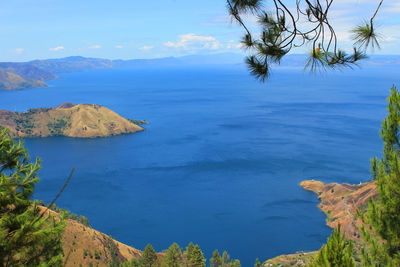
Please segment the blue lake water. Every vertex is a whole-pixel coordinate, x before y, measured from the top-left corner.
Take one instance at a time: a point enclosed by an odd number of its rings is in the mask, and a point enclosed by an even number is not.
[[[166,249],[173,241],[184,247],[191,241],[199,244],[208,259],[214,249],[227,250],[233,258],[239,258],[244,266],[253,266],[256,256],[263,260],[285,253],[293,253],[300,250],[316,250],[324,243],[331,230],[325,224],[325,216],[317,207],[317,196],[304,190],[298,185],[304,179],[317,179],[327,182],[341,182],[358,183],[369,179],[369,159],[381,153],[381,143],[378,132],[386,111],[386,98],[392,85],[400,83],[399,68],[376,68],[313,76],[297,70],[278,70],[266,84],[257,83],[241,66],[222,67],[160,68],[125,70],[107,70],[62,74],[60,79],[49,82],[52,87],[0,93],[0,109],[23,111],[33,107],[53,107],[65,102],[82,103],[94,103],[104,105],[128,118],[148,120],[147,130],[136,134],[94,139],[77,139],[58,137],[24,140],[31,155],[41,157],[43,164],[35,197],[49,202],[59,190],[73,166],[78,167],[70,184],[56,204],[88,217],[93,227],[139,249],[150,243],[158,250]]]

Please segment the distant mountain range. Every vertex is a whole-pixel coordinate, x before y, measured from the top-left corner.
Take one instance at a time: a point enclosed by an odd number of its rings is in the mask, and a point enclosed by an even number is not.
[[[36,60],[24,63],[0,63],[0,90],[12,90],[47,86],[46,81],[58,78],[55,74],[60,73],[77,72],[101,69],[106,69],[152,67],[168,67],[191,66],[233,65],[244,65],[244,56],[240,54],[230,53],[221,53],[223,54],[199,55],[195,55],[179,57],[173,57],[150,59],[114,60],[95,58],[88,58],[77,56],[56,59]],[[400,55],[375,55],[366,60],[361,62],[360,66],[385,66],[400,65]],[[293,54],[285,57],[281,63],[281,67],[292,68],[303,68],[306,62],[307,56],[303,54]]]
[[[103,59],[99,58],[87,58],[79,56],[75,56],[57,59],[37,60],[26,63],[52,73],[58,73],[77,72],[91,70],[102,69],[125,68],[133,68],[151,66],[158,66],[162,67],[164,66],[207,65],[220,65],[239,64],[244,62],[243,55],[231,53],[222,53],[224,54],[206,55],[197,55],[178,57],[172,57],[149,59],[116,60]]]
[[[43,81],[52,80],[58,77],[47,71],[41,69],[30,64],[22,63],[0,63],[0,90],[11,90],[28,88],[39,87],[44,87],[48,85]]]
[[[175,57],[148,59],[118,60],[113,60],[97,58],[87,58],[79,56],[74,56],[56,59],[37,60],[21,63],[0,63],[0,90],[14,90],[30,88],[44,87],[49,86],[44,82],[58,77],[54,74],[61,73],[77,72],[102,69],[129,68],[136,68],[150,66],[163,67],[167,66],[208,65],[220,65],[239,64],[243,61],[243,57],[239,54],[235,54],[225,53],[227,54],[206,55],[202,56],[198,55],[193,56]]]

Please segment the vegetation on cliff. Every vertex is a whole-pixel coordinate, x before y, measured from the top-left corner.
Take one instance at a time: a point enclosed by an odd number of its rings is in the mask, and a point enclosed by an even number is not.
[[[327,244],[322,247],[319,251],[317,256],[313,262],[308,266],[313,267],[318,267],[322,266],[331,267],[354,267],[355,263],[353,259],[353,242],[346,240],[345,235],[341,233],[340,224],[339,227],[335,229],[332,234],[328,239]]]
[[[327,216],[327,225],[334,229],[341,225],[341,232],[345,234],[347,238],[360,243],[362,240],[360,229],[362,223],[361,219],[357,216],[357,210],[363,210],[367,207],[369,199],[377,197],[376,181],[372,181],[356,185],[331,183],[329,184],[325,184],[319,181],[308,180],[310,181],[303,181],[300,185],[305,189],[313,192],[317,194],[318,198],[321,202],[318,206]]]
[[[144,130],[144,129],[131,121],[120,116],[116,113],[105,107],[92,104],[80,104],[76,105],[67,103],[55,108],[41,108],[31,109],[24,113],[5,111],[0,111],[0,125],[9,129],[11,136],[15,138],[22,137],[35,137],[62,136],[86,138],[93,137],[104,137],[108,136],[128,133],[132,133]]]
[[[360,249],[352,250],[352,258],[363,266],[400,266],[400,139],[400,94],[396,88],[392,88],[388,101],[388,114],[382,124],[381,136],[384,144],[383,158],[379,160],[375,157],[372,161],[372,173],[375,181],[357,186],[346,185],[345,187],[353,187],[353,192],[348,193],[345,189],[340,192],[341,198],[336,197],[330,204],[324,206],[324,200],[321,204],[322,209],[328,213],[328,222],[336,221],[337,227],[326,245],[322,247],[318,255],[310,266],[355,266],[354,261],[348,259],[347,253],[350,253],[351,241],[346,240],[340,233],[340,221],[346,225],[348,238],[352,238],[353,231],[353,239],[361,238],[358,245]],[[313,186],[309,182],[301,184],[308,189],[325,186],[313,181]],[[343,261],[338,265],[336,259],[330,256],[340,254]],[[334,194],[335,185],[327,185],[328,189]],[[347,214],[339,216],[338,207]],[[321,196],[327,193],[317,189],[317,193]],[[356,198],[354,193],[361,190]],[[355,227],[350,230],[350,226]]]
[[[376,158],[372,159],[371,167],[374,180],[359,185],[339,184],[327,184],[317,181],[305,181],[300,184],[305,189],[315,192],[321,201],[319,208],[327,214],[327,225],[335,229],[327,244],[322,247],[318,252],[300,253],[289,255],[283,255],[267,261],[271,265],[294,266],[302,265],[313,266],[322,266],[326,267],[337,266],[349,267],[354,266],[400,266],[400,126],[400,93],[396,88],[392,88],[388,101],[388,114],[382,124],[381,136],[384,144],[383,158],[379,160]]]

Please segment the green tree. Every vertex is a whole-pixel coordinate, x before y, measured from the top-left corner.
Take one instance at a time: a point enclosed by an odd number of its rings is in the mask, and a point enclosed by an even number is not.
[[[120,267],[141,267],[143,266],[141,260],[142,259],[137,259],[135,258],[129,261],[125,261],[124,263],[120,264]]]
[[[178,244],[174,243],[168,248],[167,252],[162,264],[163,267],[178,267],[180,266],[180,262],[182,257],[182,253],[180,248]]]
[[[157,255],[151,244],[148,244],[145,248],[143,253],[142,256],[142,263],[143,267],[154,267],[157,261]]]
[[[335,229],[332,234],[328,239],[327,244],[322,247],[319,251],[317,256],[313,262],[308,266],[313,267],[354,267],[355,265],[353,258],[353,243],[345,238],[344,234],[341,233],[339,224],[339,227]]]
[[[400,95],[397,89],[393,86],[388,102],[388,114],[382,125],[381,135],[384,143],[384,151],[382,160],[372,159],[372,173],[377,183],[378,197],[376,200],[370,199],[366,214],[361,214],[364,224],[362,228],[362,232],[367,245],[362,251],[363,257],[363,266],[400,266],[400,142],[399,138],[400,134]]]
[[[198,245],[194,245],[191,241],[186,249],[186,251],[184,253],[184,265],[188,267],[205,267],[205,261],[206,261],[200,248]]]
[[[219,252],[217,249],[213,252],[212,257],[210,260],[210,267],[221,267],[222,265],[222,260]]]
[[[193,250],[192,259],[192,266],[195,267],[205,267],[205,261],[206,261],[203,255],[203,253],[199,246],[197,245],[195,245]]]
[[[240,261],[236,259],[236,260],[231,261],[230,265],[228,266],[233,267],[241,267],[241,265]]]
[[[191,266],[192,259],[194,248],[195,247],[193,243],[191,242],[190,242],[186,249],[184,253],[184,260],[185,266]]]
[[[89,222],[88,218],[82,215],[80,216],[78,221],[84,225],[89,227],[90,226],[90,222]]]
[[[254,266],[255,267],[261,267],[261,264],[258,258],[257,257],[256,262]]]
[[[230,256],[225,250],[222,255],[222,266],[224,267],[229,266],[230,260]]]
[[[48,213],[44,212],[36,203],[31,200],[34,190],[36,184],[39,180],[37,173],[40,168],[40,163],[37,158],[35,163],[31,163],[27,151],[21,142],[17,143],[9,137],[7,130],[0,129],[0,266],[62,266],[62,247],[61,238],[65,224],[62,218],[56,219]]]

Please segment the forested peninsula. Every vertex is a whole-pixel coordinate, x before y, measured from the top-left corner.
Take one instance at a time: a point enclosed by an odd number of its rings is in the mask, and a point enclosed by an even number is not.
[[[113,111],[103,106],[92,104],[78,104],[66,103],[54,108],[39,108],[31,109],[26,112],[13,112],[4,110],[0,110],[0,126],[8,129],[10,134],[13,138],[32,137],[64,136],[71,137],[82,138],[105,137],[115,135],[139,132],[145,129],[138,125],[145,123],[145,121],[129,120],[122,117]]]

